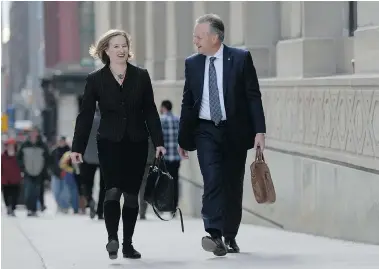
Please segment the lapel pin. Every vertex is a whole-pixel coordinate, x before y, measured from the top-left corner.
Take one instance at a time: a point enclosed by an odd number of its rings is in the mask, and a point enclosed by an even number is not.
[[[230,60],[230,58],[227,59]]]

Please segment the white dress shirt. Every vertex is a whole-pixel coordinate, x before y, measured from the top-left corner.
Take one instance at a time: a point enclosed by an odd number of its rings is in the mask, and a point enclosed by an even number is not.
[[[222,43],[219,49],[213,57],[217,57],[214,61],[214,65],[216,70],[217,79],[217,83],[221,108],[222,116],[222,120],[226,120],[226,114],[224,102],[223,85],[223,52],[224,46]],[[211,120],[210,108],[209,101],[209,71],[210,59],[211,55],[206,57],[205,66],[204,76],[203,93],[202,98],[199,115],[199,118],[207,120]]]

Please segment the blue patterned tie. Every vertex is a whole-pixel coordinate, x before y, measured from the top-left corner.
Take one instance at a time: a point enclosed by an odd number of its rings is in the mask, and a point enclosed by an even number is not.
[[[220,104],[219,93],[217,83],[217,77],[216,70],[214,64],[215,59],[216,61],[216,57],[210,57],[209,74],[209,101],[211,120],[217,125],[218,125],[222,118],[221,106]]]

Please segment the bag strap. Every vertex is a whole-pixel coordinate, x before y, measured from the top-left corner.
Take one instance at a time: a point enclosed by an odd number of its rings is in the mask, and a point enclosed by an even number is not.
[[[151,205],[156,216],[161,220],[165,221],[169,221],[173,219],[176,215],[176,212],[179,211],[180,218],[182,231],[184,234],[184,224],[183,219],[182,212],[180,208],[175,208],[177,209],[173,212],[170,212],[171,216],[171,218],[169,219],[165,219],[161,217],[157,209],[156,208],[154,203],[155,199],[155,191],[153,194],[153,201],[151,204]],[[173,177],[168,173],[167,168],[164,159],[163,155],[162,155],[157,158],[154,159],[154,163],[153,165],[154,167],[156,160],[158,163],[158,167],[157,165],[158,171],[159,174],[161,171],[159,164],[162,161],[164,168],[163,174],[164,173],[166,173],[168,176]],[[155,190],[158,184],[160,177],[157,178],[159,179],[155,182],[155,186],[154,190]]]
[[[173,219],[176,215],[176,212],[179,211],[180,219],[181,223],[181,227],[183,234],[184,232],[184,224],[183,219],[182,212],[180,208],[177,208],[176,211],[172,212],[170,212],[171,216],[171,218],[169,219],[165,219],[161,217],[154,205],[153,203],[152,207],[155,214],[160,220],[165,221],[169,221]]]

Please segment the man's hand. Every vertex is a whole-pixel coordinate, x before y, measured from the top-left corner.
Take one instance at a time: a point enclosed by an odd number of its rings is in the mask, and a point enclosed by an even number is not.
[[[182,159],[187,159],[189,158],[188,153],[187,151],[183,149],[179,146],[178,145],[178,149],[179,155],[180,155]]]
[[[260,148],[263,153],[265,146],[265,137],[263,133],[260,133],[256,134],[255,138],[254,149],[257,149],[257,147],[261,147]]]
[[[159,157],[162,153],[162,156],[166,154],[166,149],[164,147],[160,146],[158,147],[156,147],[156,158],[160,158]]]
[[[71,161],[75,164],[83,163],[83,161],[82,154],[75,152],[71,152],[70,155]]]

